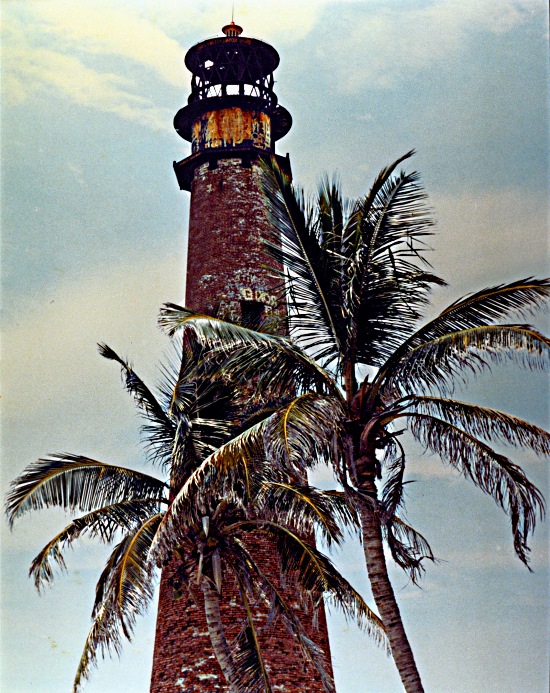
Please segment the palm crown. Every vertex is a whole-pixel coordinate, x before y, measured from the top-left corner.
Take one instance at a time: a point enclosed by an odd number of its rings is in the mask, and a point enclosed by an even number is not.
[[[267,244],[287,300],[289,339],[235,326],[167,304],[160,321],[169,332],[182,327],[204,345],[203,363],[223,364],[224,376],[244,381],[253,378],[259,392],[271,393],[274,401],[286,392],[287,398],[249,434],[222,452],[247,458],[264,449],[275,464],[301,473],[321,461],[329,461],[361,521],[366,560],[377,605],[388,630],[393,653],[407,691],[421,691],[422,686],[386,570],[381,538],[385,537],[396,561],[416,580],[424,558],[434,558],[425,540],[396,515],[403,502],[403,481],[406,458],[398,426],[402,423],[421,444],[493,497],[510,517],[516,555],[528,563],[528,537],[545,508],[541,494],[518,466],[493,447],[502,444],[529,448],[538,454],[549,454],[550,436],[538,427],[499,411],[450,399],[455,384],[488,369],[492,364],[512,360],[532,370],[547,366],[550,342],[530,325],[506,322],[541,307],[549,295],[550,282],[531,278],[485,289],[459,299],[426,324],[417,327],[431,287],[444,283],[431,273],[423,255],[433,222],[416,174],[393,173],[410,152],[380,173],[369,193],[361,200],[345,203],[336,185],[323,182],[315,205],[306,201],[303,193],[292,188],[277,169],[265,169],[264,188],[275,234]],[[381,490],[376,486],[376,478],[385,478]]]
[[[30,571],[39,590],[54,579],[55,567],[65,568],[64,552],[78,537],[88,536],[116,543],[97,584],[91,626],[77,672],[74,687],[78,691],[101,655],[120,653],[124,636],[130,640],[137,616],[144,613],[154,593],[156,567],[174,565],[172,584],[176,599],[186,589],[204,608],[211,641],[222,671],[232,692],[272,690],[254,618],[260,604],[267,604],[271,619],[280,618],[296,639],[305,659],[312,664],[327,691],[334,691],[332,679],[325,669],[324,654],[314,645],[295,611],[289,607],[288,596],[295,593],[315,613],[326,596],[384,645],[385,635],[380,620],[312,542],[313,532],[318,528],[328,544],[343,540],[342,526],[357,522],[341,494],[324,492],[290,482],[288,476],[269,466],[261,454],[245,466],[231,463],[223,469],[210,461],[218,448],[243,428],[236,415],[243,405],[243,397],[226,379],[211,378],[197,366],[198,342],[186,334],[178,344],[178,368],[165,368],[159,397],[154,395],[127,362],[105,345],[100,345],[101,355],[120,364],[126,388],[145,417],[143,432],[150,461],[171,474],[169,483],[145,473],[71,454],[52,455],[31,465],[13,482],[6,506],[10,524],[27,512],[55,506],[83,513],[52,538],[33,561]],[[225,584],[226,593],[237,594],[243,607],[242,628],[230,645],[225,637],[219,606]],[[285,575],[285,590],[276,571],[267,571],[254,556],[258,535],[265,538]]]

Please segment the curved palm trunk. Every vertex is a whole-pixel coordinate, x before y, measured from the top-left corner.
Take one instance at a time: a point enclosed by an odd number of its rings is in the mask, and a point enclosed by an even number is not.
[[[202,589],[204,597],[205,614],[207,623],[208,630],[214,653],[224,676],[229,686],[230,693],[238,693],[237,680],[237,673],[223,629],[219,604],[218,594],[205,578],[202,582]]]
[[[379,520],[373,508],[364,503],[360,511],[363,539],[363,544],[369,578],[375,602],[384,625],[391,645],[392,655],[398,669],[402,682],[407,693],[423,693],[423,688],[412,650],[405,632],[400,613],[389,577],[384,552],[382,534]],[[377,491],[373,476],[369,475],[361,478],[361,490],[373,498],[377,498]]]

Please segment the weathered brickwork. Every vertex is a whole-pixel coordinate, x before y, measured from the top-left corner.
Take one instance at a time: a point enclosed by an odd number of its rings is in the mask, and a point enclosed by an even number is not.
[[[188,307],[209,313],[217,308],[239,315],[242,300],[256,300],[267,304],[267,308],[275,302],[277,279],[265,268],[268,262],[261,241],[269,227],[260,187],[261,170],[257,162],[246,168],[238,158],[220,159],[217,168],[211,169],[207,162],[196,169],[193,183],[190,214],[186,301]],[[151,693],[211,692],[228,690],[213,654],[201,605],[197,606],[187,597],[175,601],[169,581],[174,569],[170,565],[162,572]],[[305,661],[281,620],[261,630],[261,637],[267,665],[272,676],[275,690],[290,693],[317,693],[323,690],[318,674]],[[222,616],[230,638],[235,636],[243,623],[244,613],[227,594],[237,594],[227,586],[224,597],[236,606],[222,605]],[[324,613],[309,629],[312,639],[329,655],[328,637]],[[263,556],[262,564],[271,562],[267,546],[257,546],[256,552]],[[266,612],[258,615],[258,623],[266,619]],[[309,617],[304,616],[305,623],[312,623]]]
[[[186,303],[189,308],[210,313],[220,310],[236,316],[240,315],[241,301],[257,301],[265,304],[267,311],[276,304],[276,288],[279,282],[264,266],[269,262],[262,244],[262,238],[266,238],[269,227],[260,186],[261,169],[257,162],[251,163],[250,167],[243,167],[240,158],[228,158],[218,161],[217,168],[211,169],[206,162],[196,169],[192,187],[187,268]]]
[[[168,566],[163,572],[161,583],[151,693],[206,693],[229,690],[212,651],[204,615],[201,594],[197,594],[197,604],[187,594],[177,601],[169,583],[174,567]],[[279,619],[267,625],[267,610],[256,610],[255,622],[267,669],[271,677],[273,690],[288,693],[321,693],[323,689],[318,673],[302,658],[293,636]],[[221,614],[229,642],[237,635],[245,620],[244,610],[239,606],[236,587],[232,583],[224,585],[221,601]],[[309,614],[304,613],[301,605],[293,601],[294,611],[301,616],[311,637],[327,654],[327,669],[331,672],[329,656],[326,621],[322,611],[314,625]],[[270,565],[272,561],[267,547],[258,542],[253,555],[261,566]]]

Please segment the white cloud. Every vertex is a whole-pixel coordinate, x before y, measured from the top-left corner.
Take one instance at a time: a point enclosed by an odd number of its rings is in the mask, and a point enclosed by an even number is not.
[[[338,52],[331,52],[330,60],[339,72],[339,78],[336,82],[344,91],[352,92],[368,84],[380,88],[392,88],[410,73],[432,67],[439,62],[451,58],[463,48],[469,31],[478,30],[494,33],[503,33],[509,31],[531,17],[544,11],[543,5],[536,0],[442,0],[425,4],[377,3],[360,11],[360,4],[343,11],[336,30],[346,33],[346,38],[340,33],[336,39],[340,48]],[[327,51],[332,49],[331,44],[318,47],[318,57],[328,61]]]
[[[7,98],[10,103],[22,101],[31,92],[48,92],[51,88],[78,104],[117,115],[125,119],[135,121],[163,131],[170,120],[170,112],[154,106],[150,100],[132,93],[125,87],[132,86],[129,81],[113,73],[101,73],[87,67],[78,58],[47,49],[33,49],[29,50],[11,50],[10,55],[14,68],[7,86]]]
[[[50,47],[39,38],[43,35],[36,31],[36,26],[28,28],[18,17],[11,17],[8,28],[4,33],[3,58],[5,67],[4,104],[17,104],[26,100],[31,94],[42,93],[48,95],[52,92],[80,105],[111,113],[128,120],[136,121],[155,129],[165,129],[165,124],[171,120],[170,110],[157,107],[152,100],[136,93],[136,85],[132,80],[114,71],[101,71],[88,66],[80,57],[70,51],[64,52]],[[36,8],[43,4],[37,3]]]
[[[221,26],[229,20],[225,8],[212,8],[211,3],[171,2],[112,3],[101,0],[93,4],[80,1],[51,0],[47,2],[22,3],[4,9],[5,22],[3,53],[6,69],[4,86],[6,103],[21,103],[32,93],[54,90],[81,105],[85,105],[157,128],[167,122],[167,114],[155,105],[153,101],[141,95],[140,84],[123,76],[124,60],[154,72],[161,82],[177,87],[186,88],[190,79],[183,62],[185,51],[196,37],[221,33]],[[241,3],[238,20],[246,26],[246,34],[274,34],[292,40],[300,38],[310,31],[324,2],[305,3],[299,8],[289,0],[267,4],[255,2]],[[90,65],[104,58],[108,59],[112,71],[107,72]],[[194,37],[178,43],[173,35]]]
[[[515,555],[511,539],[507,544],[489,543],[482,548],[471,546],[467,544],[445,553],[441,558],[451,565],[452,572],[459,575],[463,570],[463,565],[467,563],[479,571],[499,569],[526,570]],[[547,569],[549,561],[545,543],[537,540],[530,556],[530,567],[536,571]],[[531,540],[529,545],[534,545]]]
[[[79,164],[68,161],[66,166],[73,175],[75,179],[78,183],[81,188],[86,189],[89,187],[87,182],[85,176],[84,168]]]
[[[64,45],[67,50],[77,50],[90,55],[111,55],[127,58],[154,71],[165,81],[176,86],[184,85],[186,79],[182,58],[183,48],[152,20],[142,18],[133,6],[127,6],[118,8],[110,3],[101,3],[73,2],[58,1],[33,3],[32,11],[44,34],[55,36],[61,51]]]
[[[234,20],[244,28],[244,35],[256,37],[279,44],[292,43],[305,37],[314,27],[322,15],[323,8],[328,4],[328,0],[302,0],[298,3],[294,0],[272,0],[268,3],[263,0],[240,0],[234,4]],[[156,0],[146,0],[142,3],[143,13],[157,21],[168,30],[177,26],[181,33],[194,33],[200,39],[215,35],[221,35],[221,28],[231,20],[231,4],[188,0],[173,2],[160,2]]]

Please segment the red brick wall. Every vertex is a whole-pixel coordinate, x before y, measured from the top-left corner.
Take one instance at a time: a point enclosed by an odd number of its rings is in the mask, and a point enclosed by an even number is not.
[[[196,169],[192,187],[187,268],[186,304],[189,308],[211,312],[219,304],[236,316],[240,315],[240,300],[258,300],[269,305],[275,303],[275,288],[279,282],[262,266],[268,262],[261,240],[270,226],[264,210],[263,196],[260,187],[261,170],[256,162],[249,167],[243,167],[239,158],[221,159],[217,168],[211,170],[206,162]]]
[[[239,316],[241,299],[265,302],[268,307],[275,302],[275,289],[279,281],[262,266],[267,263],[261,241],[269,227],[259,183],[261,171],[257,163],[245,168],[239,158],[220,159],[217,168],[211,169],[207,162],[196,169],[192,189],[189,230],[186,305],[193,309],[210,313],[219,305],[222,313]],[[202,609],[186,597],[176,602],[169,581],[176,567],[170,564],[162,573],[151,687],[151,693],[211,692],[228,690],[213,654]],[[261,641],[275,690],[290,693],[320,693],[323,689],[317,674],[302,658],[291,636],[282,623],[278,621],[261,631]],[[222,615],[230,637],[238,630],[244,616],[232,589],[225,589]],[[318,625],[309,629],[312,639],[329,657],[329,648],[325,617],[321,614]],[[262,545],[256,549],[265,555],[263,562],[270,562],[268,546]],[[259,623],[266,618],[265,613],[257,615]]]
[[[179,600],[174,599],[169,579],[175,568],[175,563],[164,569],[161,582],[151,688],[151,693],[206,693],[229,690],[211,647],[203,610],[201,592],[197,590],[197,605],[186,594]],[[256,610],[255,623],[265,664],[271,679],[273,691],[283,691],[287,693],[322,693],[323,688],[316,670],[304,660],[295,643],[294,637],[287,629],[280,618],[266,626],[267,610]],[[244,622],[245,614],[240,604],[236,587],[230,582],[225,582],[221,598],[221,613],[229,642],[236,636]],[[289,600],[297,613],[301,613],[302,620],[314,642],[327,653],[327,669],[331,672],[325,614],[321,614],[314,626],[309,614],[305,614],[296,600]],[[264,544],[254,551],[254,556],[262,568],[271,560],[267,555],[262,561],[261,553],[267,554]]]

